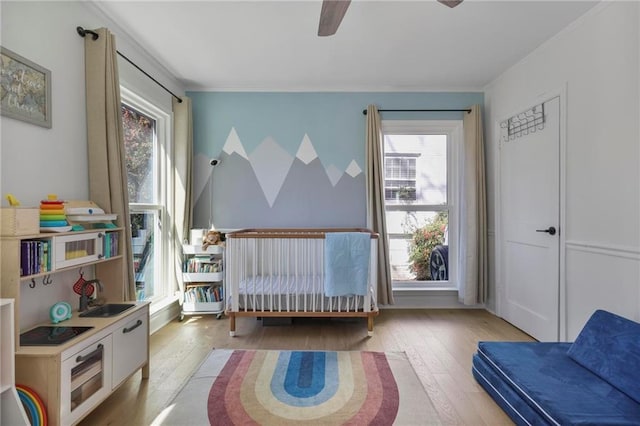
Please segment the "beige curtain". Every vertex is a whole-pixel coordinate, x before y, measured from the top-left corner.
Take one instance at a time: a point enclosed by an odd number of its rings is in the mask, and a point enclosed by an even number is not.
[[[106,27],[96,30],[99,36],[96,40],[89,36],[84,39],[85,49],[86,108],[87,122],[89,189],[89,198],[96,203],[107,212],[117,214],[117,225],[124,228],[124,241],[120,242],[125,262],[122,293],[123,300],[136,300],[132,254],[130,218],[129,214],[127,181],[121,108],[120,89],[115,38]]]
[[[475,104],[469,113],[465,114],[463,123],[464,129],[463,170],[461,207],[460,216],[460,272],[459,299],[464,305],[471,305],[484,303],[487,297],[488,277],[486,191],[485,155],[482,120],[480,106]]]
[[[182,103],[173,97],[173,120],[174,142],[174,203],[173,210],[174,214],[173,227],[175,262],[175,275],[181,292],[184,290],[184,283],[182,279],[182,244],[189,239],[189,232],[192,225],[193,212],[192,201],[192,180],[193,144],[192,121],[192,106],[190,97],[182,96]]]
[[[377,107],[370,104],[367,108],[366,151],[366,185],[367,207],[367,227],[373,231],[379,234],[378,244],[377,275],[378,282],[377,287],[377,298],[379,304],[394,304],[390,270],[388,237],[386,229],[386,220],[384,198],[384,165],[383,142],[380,117]]]

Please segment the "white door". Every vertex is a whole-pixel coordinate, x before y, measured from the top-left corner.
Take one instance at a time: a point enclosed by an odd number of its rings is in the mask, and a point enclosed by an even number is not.
[[[559,341],[559,272],[560,164],[560,103],[557,97],[544,103],[545,128],[508,140],[503,140],[500,145],[501,188],[501,261],[503,292],[502,316],[508,321],[540,341]]]

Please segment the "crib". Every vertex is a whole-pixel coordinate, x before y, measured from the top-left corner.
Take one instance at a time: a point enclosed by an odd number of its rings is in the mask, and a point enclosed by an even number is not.
[[[377,247],[378,235],[366,229],[337,228],[325,229],[247,229],[226,234],[225,297],[226,314],[230,321],[230,336],[236,336],[236,317],[360,317],[367,318],[368,336],[373,335],[373,318],[379,313],[376,301]],[[369,233],[371,241],[366,295],[327,296],[325,290],[325,235],[334,232],[350,232]]]

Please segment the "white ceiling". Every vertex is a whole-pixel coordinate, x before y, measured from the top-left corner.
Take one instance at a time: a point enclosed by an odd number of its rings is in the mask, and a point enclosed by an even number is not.
[[[434,0],[398,1],[353,0],[337,33],[330,37],[317,37],[321,0],[275,1],[109,1],[97,3],[98,7],[181,81],[188,90],[311,91],[441,91],[478,90],[590,9],[598,1],[531,1],[517,0],[501,1],[467,0],[452,10]]]

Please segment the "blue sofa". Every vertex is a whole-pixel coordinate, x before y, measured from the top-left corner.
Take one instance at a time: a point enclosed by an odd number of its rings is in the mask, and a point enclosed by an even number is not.
[[[476,353],[473,357],[472,373],[477,381],[517,425],[640,425],[640,324],[603,310],[597,310],[591,317],[573,343],[519,342],[480,342]]]

